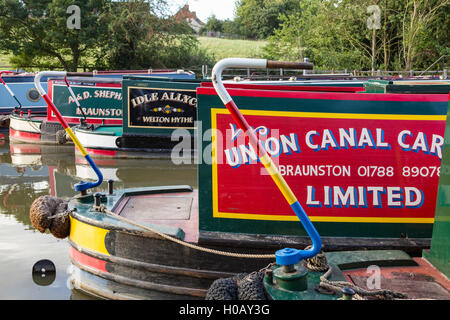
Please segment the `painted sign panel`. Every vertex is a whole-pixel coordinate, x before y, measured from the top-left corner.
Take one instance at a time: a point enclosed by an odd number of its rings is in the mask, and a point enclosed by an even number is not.
[[[180,128],[193,129],[196,118],[197,99],[195,90],[162,88],[134,87],[129,86],[128,89],[128,127],[147,128],[164,128],[169,129]]]
[[[331,222],[433,223],[444,138],[445,115],[407,115],[292,112],[261,110],[241,110],[245,117],[260,138],[266,151],[270,154],[312,221]],[[237,129],[227,110],[211,108],[211,127],[216,130],[213,146],[212,184],[213,202],[213,218],[228,218],[285,221],[299,221],[274,185],[272,180],[258,160],[255,152],[241,131]]]
[[[70,85],[77,99],[81,106],[82,112],[77,106],[75,101],[66,86],[63,82],[54,82],[50,85],[49,93],[53,102],[66,120],[73,123],[79,123],[79,119],[83,117],[83,111],[89,123],[122,124],[122,91],[120,83],[75,83]],[[48,109],[48,119],[51,121],[57,121],[55,115]]]
[[[433,226],[438,182],[441,171],[441,162],[445,120],[447,116],[448,95],[343,93],[329,92],[310,92],[228,89],[229,93],[273,159],[276,165],[322,237],[345,239],[356,238],[376,247],[380,242],[373,242],[369,239],[387,239],[396,243],[402,238],[423,240],[431,237]],[[213,88],[197,88],[199,116],[201,123],[201,157],[199,161],[199,229],[209,237],[211,232],[240,233],[249,234],[306,236],[305,231],[271,178],[256,157],[248,141],[240,131]]]

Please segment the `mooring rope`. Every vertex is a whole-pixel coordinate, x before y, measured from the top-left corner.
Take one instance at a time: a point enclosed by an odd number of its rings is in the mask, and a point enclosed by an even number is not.
[[[305,260],[305,267],[312,271],[319,272],[325,272],[320,278],[320,282],[319,286],[327,290],[335,292],[341,292],[343,288],[347,287],[353,289],[355,293],[355,298],[358,300],[363,300],[367,296],[373,296],[379,299],[406,299],[407,295],[397,292],[389,290],[366,290],[351,283],[347,281],[333,281],[327,280],[333,271],[333,267],[329,265],[326,258],[325,253],[321,250],[316,256]]]
[[[148,226],[141,224],[121,216],[107,209],[105,205],[101,204],[100,206],[94,206],[95,210],[111,215],[123,221],[139,227],[156,234],[167,240],[171,241],[190,248],[201,251],[214,254],[226,256],[239,258],[260,259],[275,259],[275,254],[249,254],[241,253],[229,252],[202,247],[191,243],[189,243],[181,240],[166,234]]]
[[[407,295],[402,293],[389,290],[383,290],[385,289],[377,290],[366,290],[351,283],[346,281],[331,281],[327,279],[333,271],[331,266],[326,273],[320,277],[321,283],[320,281],[320,286],[326,289],[334,291],[339,291],[343,289],[341,288],[347,287],[353,289],[355,293],[363,297],[368,296],[376,297],[379,299],[407,299],[408,297]]]

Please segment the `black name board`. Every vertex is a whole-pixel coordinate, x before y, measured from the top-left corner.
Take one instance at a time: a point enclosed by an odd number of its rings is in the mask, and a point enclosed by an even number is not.
[[[172,128],[194,128],[194,124],[196,120],[197,99],[195,90],[190,90],[151,88],[145,88],[129,87],[128,100],[128,127],[149,127]]]

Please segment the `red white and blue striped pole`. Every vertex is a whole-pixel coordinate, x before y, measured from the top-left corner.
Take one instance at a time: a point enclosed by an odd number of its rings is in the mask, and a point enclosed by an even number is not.
[[[63,71],[43,71],[36,74],[34,82],[37,89],[47,104],[72,140],[82,155],[83,155],[94,171],[97,175],[98,179],[95,183],[81,181],[80,183],[75,184],[74,188],[76,191],[80,191],[84,192],[88,189],[96,187],[101,184],[103,180],[103,176],[101,172],[97,166],[73,132],[72,130],[60,113],[43,88],[40,82],[43,76],[55,77],[78,76],[93,76],[93,74],[89,72],[87,73],[67,72]],[[70,93],[73,94],[73,91]]]
[[[262,144],[253,131],[222,83],[222,73],[225,68],[258,68],[262,69],[271,68],[302,69],[312,69],[313,65],[309,63],[281,62],[262,59],[228,58],[220,61],[215,65],[212,71],[212,81],[214,88],[234,120],[249,139],[251,146],[257,151],[259,159],[283,195],[286,200],[301,222],[312,241],[312,247],[307,250],[300,250],[289,248],[276,251],[276,260],[279,265],[289,265],[297,263],[299,260],[312,257],[320,252],[322,244],[320,236],[302,207],[269,155],[264,148]]]

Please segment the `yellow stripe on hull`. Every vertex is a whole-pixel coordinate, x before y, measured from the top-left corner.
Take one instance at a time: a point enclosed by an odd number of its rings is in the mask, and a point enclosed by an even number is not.
[[[107,255],[110,255],[106,248],[105,243],[105,238],[109,230],[103,229],[80,221],[71,217],[70,218],[70,232],[69,239],[76,244],[81,247],[87,249]]]

